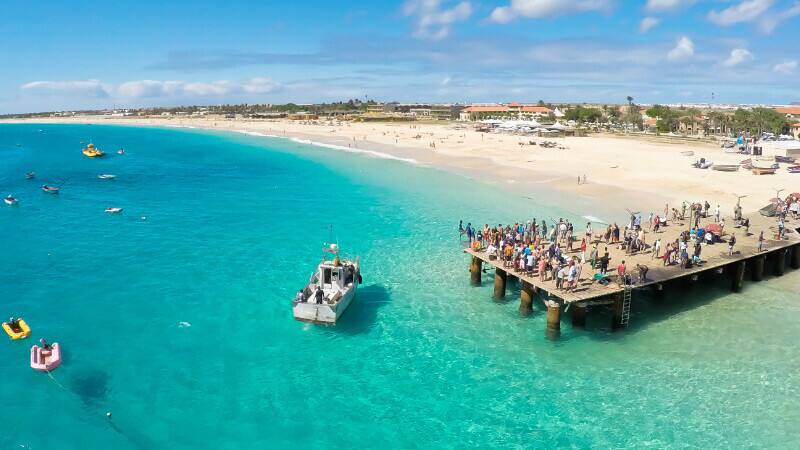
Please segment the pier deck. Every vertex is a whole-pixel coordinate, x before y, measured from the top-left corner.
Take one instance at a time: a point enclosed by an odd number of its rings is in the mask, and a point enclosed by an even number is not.
[[[605,286],[592,280],[594,273],[588,260],[592,243],[587,247],[587,262],[583,265],[580,279],[575,290],[569,292],[556,289],[554,280],[542,281],[536,272],[532,275],[504,265],[503,261],[491,257],[484,251],[464,250],[481,261],[481,265],[489,265],[502,274],[503,294],[505,289],[505,276],[510,275],[561,300],[562,304],[578,303],[589,304],[604,297],[609,297],[623,292],[625,288],[617,281],[616,268],[624,259],[628,273],[633,276],[634,280],[638,279],[637,264],[647,266],[649,270],[645,281],[639,280],[631,288],[635,289],[658,285],[686,277],[694,277],[709,271],[740,271],[731,275],[734,289],[740,288],[746,261],[760,259],[757,270],[764,271],[764,258],[773,257],[778,261],[773,265],[777,275],[782,274],[786,260],[791,258],[792,265],[800,264],[800,233],[795,229],[800,223],[786,219],[785,239],[777,241],[777,218],[755,214],[747,216],[750,220],[750,234],[746,235],[744,228],[733,227],[733,217],[726,217],[725,233],[722,238],[726,240],[734,233],[737,241],[732,255],[728,255],[728,242],[722,242],[711,245],[703,244],[701,255],[702,264],[683,269],[678,265],[663,266],[663,259],[652,258],[650,249],[636,254],[626,254],[614,244],[598,241],[598,252],[601,256],[607,247],[610,258],[608,274],[613,280]],[[665,253],[666,243],[675,241],[682,231],[690,227],[688,220],[681,222],[673,223],[656,233],[646,230],[646,243],[650,246],[657,238],[662,240],[661,254]],[[764,250],[758,253],[758,236],[763,229],[765,240]],[[712,217],[701,219],[701,227],[714,222]],[[564,255],[580,257],[580,249]],[[575,246],[580,247],[580,234]],[[787,257],[791,247],[792,253]]]

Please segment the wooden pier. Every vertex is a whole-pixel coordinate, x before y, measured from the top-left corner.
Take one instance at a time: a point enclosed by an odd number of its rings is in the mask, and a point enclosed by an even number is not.
[[[690,228],[689,221],[673,223],[656,233],[645,229],[647,250],[634,254],[628,254],[615,243],[606,243],[595,238],[587,247],[586,263],[582,265],[582,272],[575,289],[570,291],[556,289],[555,280],[542,281],[537,271],[529,272],[522,271],[489,254],[483,249],[478,251],[468,248],[463,251],[471,255],[470,274],[471,283],[475,286],[482,284],[484,265],[494,268],[494,283],[493,298],[499,300],[506,296],[506,287],[509,276],[520,281],[520,313],[524,315],[532,314],[534,295],[538,291],[547,309],[547,334],[556,337],[560,331],[561,312],[570,309],[573,327],[584,327],[587,307],[598,305],[612,305],[612,329],[620,329],[627,325],[633,293],[638,290],[647,289],[663,292],[667,284],[681,280],[696,281],[702,276],[726,277],[733,292],[741,291],[747,272],[752,281],[762,281],[766,267],[772,269],[769,275],[782,276],[788,264],[793,269],[800,268],[800,221],[792,222],[786,217],[784,239],[779,239],[777,218],[750,214],[749,234],[743,228],[733,226],[733,217],[725,217],[726,225],[722,238],[725,242],[703,245],[700,264],[683,269],[677,264],[664,266],[662,258],[653,258],[651,246],[656,239],[661,239],[662,245],[660,255],[664,254],[666,244],[679,238],[681,232]],[[596,271],[592,269],[589,259],[591,248],[596,243],[600,257],[608,249],[610,260],[607,273],[611,280],[606,286],[593,280]],[[633,284],[624,284],[615,271],[622,260],[634,280]],[[580,257],[580,233],[575,244],[579,249],[569,252],[564,251],[564,257]],[[646,279],[638,280],[637,265],[648,266]],[[727,241],[733,233],[736,237],[734,253],[730,255]],[[763,250],[758,252],[758,238],[762,230],[765,238]],[[709,217],[700,221],[701,227],[715,222]]]

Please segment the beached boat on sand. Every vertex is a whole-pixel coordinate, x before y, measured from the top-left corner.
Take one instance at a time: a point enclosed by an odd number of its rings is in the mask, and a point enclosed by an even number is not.
[[[790,173],[800,173],[800,165],[796,166],[791,166],[787,168],[787,171]]]
[[[293,315],[296,320],[322,324],[335,324],[352,301],[356,295],[357,287],[361,282],[361,276],[358,258],[353,261],[339,258],[338,247],[334,243],[325,251],[334,255],[332,261],[324,258],[304,289],[298,293],[293,302]]]
[[[779,163],[783,163],[794,164],[796,159],[797,158],[786,156],[775,156],[775,162]]]
[[[48,347],[45,344],[41,347],[37,345],[32,346],[30,354],[30,362],[31,368],[38,371],[49,372],[59,367],[62,359],[61,356],[60,346],[57,342]]]
[[[776,170],[775,168],[771,167],[753,167],[751,172],[755,175],[760,175],[775,174]]]
[[[692,156],[694,155],[694,151],[690,151],[692,150],[688,151],[683,151],[682,150],[681,155],[686,156]]]
[[[759,208],[759,213],[764,216],[769,217],[774,217],[776,214],[777,209],[777,205],[776,203],[772,203],[760,209]]]
[[[740,167],[739,165],[727,165],[715,164],[710,168],[713,170],[727,172],[731,172],[738,171]]]

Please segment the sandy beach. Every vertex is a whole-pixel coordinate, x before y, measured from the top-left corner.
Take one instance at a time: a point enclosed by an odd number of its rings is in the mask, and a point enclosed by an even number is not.
[[[541,142],[547,139],[509,134],[477,132],[468,124],[382,123],[347,122],[323,124],[281,120],[258,121],[237,119],[201,118],[130,118],[87,116],[71,118],[36,119],[28,122],[47,123],[84,123],[190,127],[256,133],[309,140],[354,150],[369,151],[447,170],[499,185],[505,185],[524,195],[527,188],[536,186],[570,194],[584,204],[595,205],[603,211],[623,211],[628,208],[641,210],[642,215],[662,213],[666,204],[680,208],[682,201],[706,201],[730,214],[739,196],[747,195],[741,201],[744,211],[751,212],[763,207],[778,189],[784,189],[783,195],[797,191],[795,176],[782,169],[774,175],[756,176],[749,171],[723,172],[691,168],[690,164],[701,156],[720,164],[738,164],[745,156],[725,153],[717,146],[706,142],[676,141],[666,138],[634,136],[591,135],[587,137],[555,138],[561,148],[543,148],[528,141]],[[681,155],[686,151],[694,151],[694,156]],[[585,174],[587,183],[577,183]]]

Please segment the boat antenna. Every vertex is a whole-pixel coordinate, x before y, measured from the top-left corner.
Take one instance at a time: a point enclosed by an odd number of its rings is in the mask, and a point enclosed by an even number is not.
[[[786,189],[778,189],[773,187],[773,188],[776,192],[776,196],[775,197],[780,199],[780,193]]]

